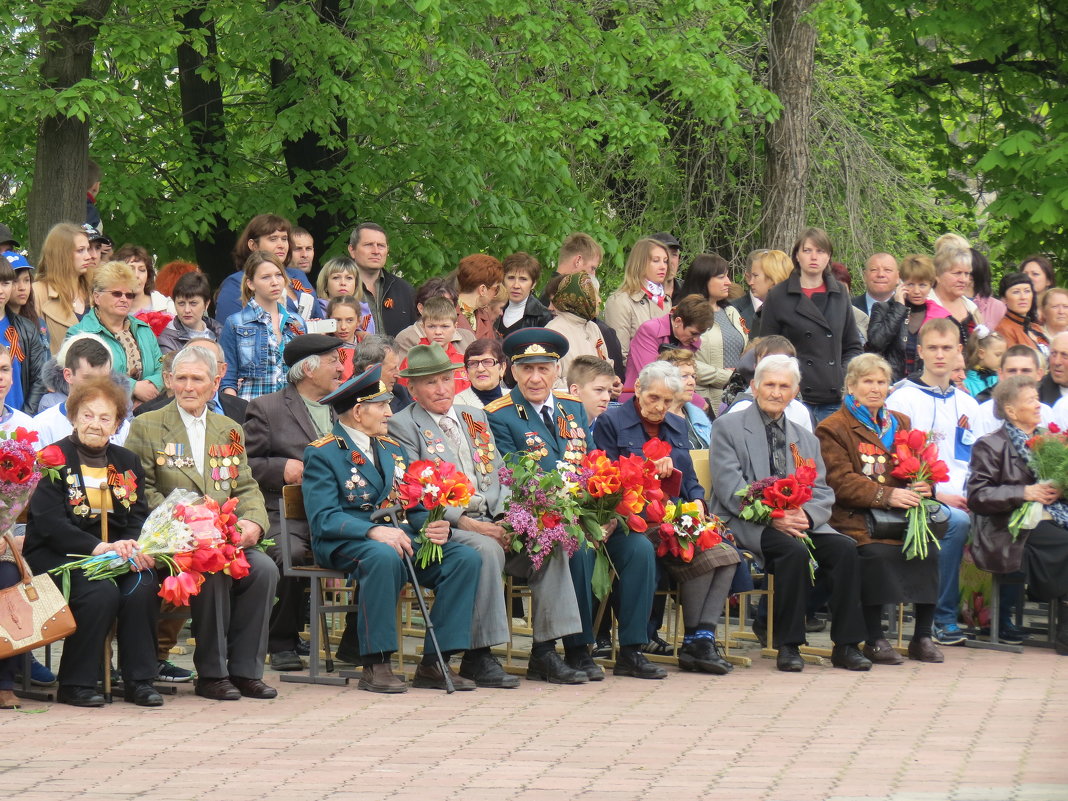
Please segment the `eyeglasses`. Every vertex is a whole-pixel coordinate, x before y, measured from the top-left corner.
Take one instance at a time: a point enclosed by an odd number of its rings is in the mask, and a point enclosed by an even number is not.
[[[488,359],[473,359],[468,362],[468,368],[475,368],[479,367],[490,368],[494,367],[500,364],[499,360],[492,358]]]
[[[110,290],[103,293],[111,295],[114,299],[120,299],[124,298],[131,301],[137,297],[137,293],[131,292],[124,292],[120,290]]]

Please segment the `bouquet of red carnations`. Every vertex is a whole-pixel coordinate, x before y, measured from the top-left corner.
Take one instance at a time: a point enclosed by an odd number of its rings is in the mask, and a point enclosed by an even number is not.
[[[894,438],[893,454],[895,465],[891,472],[892,476],[912,483],[919,482],[934,484],[948,480],[949,476],[947,464],[938,458],[938,448],[928,432],[918,430],[898,431]],[[939,506],[938,502],[928,498],[921,498],[921,504],[906,510],[907,527],[903,547],[905,559],[926,558],[928,551],[928,543],[933,543],[938,550],[940,546],[930,527],[927,509]]]
[[[467,508],[476,489],[465,474],[456,470],[455,465],[447,462],[436,464],[429,460],[420,460],[411,464],[401,480],[398,492],[405,508],[410,509],[420,504],[430,512],[425,525],[416,538],[418,545],[416,557],[421,568],[425,568],[432,562],[441,562],[443,555],[442,547],[430,541],[425,534],[427,526],[432,522],[443,519],[447,507]]]
[[[200,496],[189,490],[175,489],[148,517],[137,540],[139,552],[154,557],[157,566],[167,572],[158,595],[176,606],[187,606],[190,597],[198,594],[207,574],[223,571],[237,580],[249,574],[249,564],[240,543],[240,533],[235,512],[238,498],[230,498],[221,507],[213,498]],[[70,572],[80,568],[89,580],[113,579],[131,571],[137,564],[132,558],[123,559],[113,550],[93,556],[84,556],[48,571],[62,576],[64,594],[69,596]]]
[[[786,511],[801,509],[811,498],[817,475],[815,467],[804,463],[792,474],[782,478],[770,477],[753,482],[735,494],[741,498],[739,517],[750,522],[766,524],[775,519],[779,519],[785,516]],[[813,542],[807,534],[802,538],[809,550],[809,566],[810,578],[814,583],[817,566]]]

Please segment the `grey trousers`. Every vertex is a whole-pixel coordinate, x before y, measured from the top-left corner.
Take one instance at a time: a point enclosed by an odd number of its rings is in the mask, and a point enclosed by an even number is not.
[[[528,579],[532,595],[532,616],[533,642],[544,642],[583,632],[583,624],[568,558],[556,545],[555,551],[538,572]]]
[[[478,589],[476,594],[472,619],[471,648],[483,648],[504,643],[509,640],[509,621],[506,609],[503,579],[505,556],[502,546],[490,537],[474,532],[453,528],[451,536],[452,540],[468,546],[477,551],[481,560]]]
[[[189,599],[192,618],[191,631],[196,640],[194,663],[199,677],[213,679],[233,676],[258,679],[262,678],[267,648],[268,622],[280,573],[272,559],[260,550],[245,551],[250,567],[249,575],[237,581],[222,572],[208,575],[199,594]]]

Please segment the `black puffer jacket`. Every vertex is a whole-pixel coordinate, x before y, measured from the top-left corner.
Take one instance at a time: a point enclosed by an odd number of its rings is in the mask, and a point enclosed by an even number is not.
[[[870,316],[865,351],[883,356],[891,366],[894,383],[905,377],[906,367],[906,346],[908,337],[907,320],[910,311],[907,306],[892,298],[888,301],[874,304]]]

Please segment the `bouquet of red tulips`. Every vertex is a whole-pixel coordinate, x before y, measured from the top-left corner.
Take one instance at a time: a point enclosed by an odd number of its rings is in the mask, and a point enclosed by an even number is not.
[[[895,465],[891,472],[892,476],[912,483],[921,482],[933,485],[948,480],[949,476],[947,464],[938,458],[938,448],[928,433],[920,430],[898,431],[894,438],[893,455]],[[930,527],[927,510],[940,504],[929,498],[921,498],[921,504],[906,510],[907,527],[903,547],[905,559],[926,558],[928,551],[928,543],[934,543],[936,549],[941,548]]]
[[[739,517],[750,522],[766,524],[775,519],[779,519],[785,516],[786,511],[801,509],[811,498],[817,475],[816,468],[808,464],[801,464],[794,473],[782,478],[772,476],[753,482],[735,494],[741,498]],[[815,559],[814,545],[810,537],[806,535],[802,537],[809,550],[809,565],[810,579],[814,582],[818,564]]]
[[[442,547],[427,538],[425,532],[430,523],[443,519],[447,507],[467,508],[476,489],[465,474],[456,470],[455,465],[447,462],[436,464],[429,460],[420,460],[411,464],[402,479],[398,492],[405,508],[409,509],[421,504],[429,513],[426,523],[416,538],[418,546],[416,558],[421,568],[425,568],[432,562],[441,562],[443,557]]]

